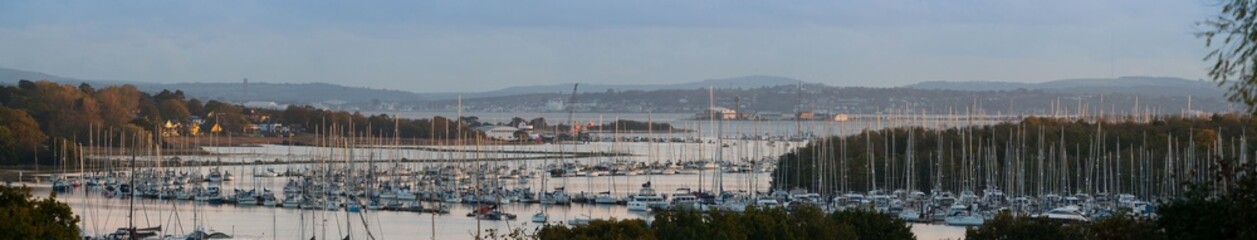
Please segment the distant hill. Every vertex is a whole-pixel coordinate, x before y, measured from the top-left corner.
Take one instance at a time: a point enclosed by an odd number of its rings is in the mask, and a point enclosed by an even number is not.
[[[1171,96],[1224,97],[1225,89],[1218,87],[1215,82],[1190,80],[1179,78],[1163,77],[1129,76],[1116,78],[1063,79],[1039,83],[1025,83],[990,81],[930,81],[904,86],[908,88],[972,91],[1004,91],[1021,89],[1063,93],[1096,94],[1129,94],[1155,96]]]
[[[376,100],[386,102],[422,102],[427,99],[412,92],[407,91],[353,87],[324,83],[265,83],[249,82],[247,101],[272,101],[282,103],[315,103],[333,101],[342,101],[350,103],[369,103]],[[160,91],[160,89],[182,89],[186,94],[211,99],[223,99],[237,102],[246,100],[242,83],[173,83],[169,84],[158,84],[139,87],[146,91]]]
[[[134,83],[124,81],[102,80],[86,80],[59,76],[38,72],[6,68],[0,67],[0,84],[15,84],[22,79],[31,80],[48,80],[60,83],[71,83],[76,84],[83,83],[87,83],[94,86],[101,85],[134,84]]]
[[[604,92],[610,89],[621,91],[639,90],[644,91],[665,90],[669,89],[680,90],[705,89],[711,87],[721,89],[756,88],[800,84],[801,80],[784,77],[759,75],[753,75],[740,77],[717,79],[710,79],[692,82],[665,84],[581,84],[578,91],[582,93]],[[563,84],[520,86],[510,87],[494,91],[471,93],[427,93],[422,95],[432,100],[453,99],[460,95],[465,99],[471,98],[497,97],[530,94],[547,93],[556,93],[569,94],[573,87],[573,83]]]
[[[301,83],[297,84],[279,83],[250,82],[248,87],[249,95],[246,100],[242,83],[157,83],[103,80],[87,80],[53,75],[44,73],[4,68],[0,68],[0,84],[16,84],[20,79],[35,80],[49,80],[64,84],[72,84],[87,83],[97,88],[113,85],[130,84],[145,92],[158,92],[165,89],[174,90],[182,90],[186,95],[207,100],[218,100],[234,102],[255,101],[270,101],[287,104],[298,103],[302,104],[313,103],[343,101],[349,103],[369,103],[375,100],[390,102],[421,102],[427,100],[417,94],[405,91],[343,86],[325,83]]]

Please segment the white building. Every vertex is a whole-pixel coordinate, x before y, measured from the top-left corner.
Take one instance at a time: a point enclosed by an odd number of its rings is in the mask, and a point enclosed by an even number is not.
[[[484,132],[487,137],[500,140],[514,141],[517,140],[515,133],[521,129],[513,127],[507,126],[501,126],[489,125],[487,126],[482,126],[474,128],[476,131]]]

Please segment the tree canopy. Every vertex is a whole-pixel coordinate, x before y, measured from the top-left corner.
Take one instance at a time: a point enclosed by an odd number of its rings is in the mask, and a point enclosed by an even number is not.
[[[70,207],[65,203],[57,201],[54,193],[48,198],[41,199],[32,197],[29,187],[16,187],[0,186],[0,224],[0,239],[79,239],[80,230],[78,226],[79,216],[73,214]]]

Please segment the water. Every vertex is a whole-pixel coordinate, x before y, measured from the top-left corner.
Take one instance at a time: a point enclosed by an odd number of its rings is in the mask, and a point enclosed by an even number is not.
[[[346,235],[346,219],[352,219],[348,224],[356,238],[363,238],[367,235],[364,224],[377,239],[472,239],[478,223],[481,229],[497,229],[501,232],[513,228],[521,228],[531,232],[541,225],[530,222],[531,215],[544,207],[552,223],[562,222],[583,214],[604,219],[651,218],[649,213],[628,212],[623,206],[574,204],[570,206],[545,206],[537,204],[508,204],[502,206],[502,211],[518,215],[518,219],[511,221],[480,221],[464,215],[472,210],[471,204],[452,204],[450,214],[441,215],[407,212],[371,211],[364,214],[341,211],[304,210],[256,206],[208,205],[187,201],[154,200],[137,198],[135,202],[135,222],[138,227],[162,225],[166,234],[181,235],[193,229],[194,223],[215,230],[231,234],[239,239],[306,239],[315,236],[337,239]],[[90,233],[102,234],[127,225],[130,199],[106,199],[97,194],[87,197],[78,189],[76,193],[60,193],[57,198],[71,205],[75,213],[83,217],[84,229]],[[959,239],[963,237],[964,228],[930,224],[912,224],[912,232],[920,239]],[[45,186],[36,189],[39,196],[47,196],[49,188]],[[678,179],[662,178],[660,182],[673,182]],[[225,188],[230,189],[233,183],[226,183]],[[247,183],[236,181],[236,186]]]

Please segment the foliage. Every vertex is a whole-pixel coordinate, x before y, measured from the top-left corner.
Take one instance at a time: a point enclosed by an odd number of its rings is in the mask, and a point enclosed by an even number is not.
[[[863,210],[849,210],[847,211],[836,211],[831,216],[837,224],[852,226],[856,235],[864,239],[915,239],[914,235],[911,231],[910,226],[904,221],[893,216],[876,212]]]
[[[0,106],[0,164],[15,163],[21,159],[26,159],[26,155],[34,152],[39,149],[41,143],[48,138],[39,128],[39,124],[24,111]]]
[[[1221,14],[1211,19],[1198,23],[1207,29],[1196,34],[1200,37],[1204,37],[1206,41],[1206,46],[1213,49],[1206,55],[1205,60],[1212,63],[1209,69],[1209,76],[1221,86],[1226,86],[1228,90],[1228,96],[1231,101],[1245,103],[1250,113],[1257,113],[1257,67],[1257,35],[1254,31],[1257,27],[1257,1],[1245,0],[1224,0],[1222,5]]]
[[[1208,185],[1196,185],[1183,197],[1170,202],[1160,207],[1158,213],[1157,225],[1163,228],[1168,238],[1173,239],[1257,239],[1257,229],[1252,228],[1257,225],[1257,168],[1250,164],[1239,166],[1235,173],[1237,177],[1235,181],[1223,181],[1222,185],[1228,190],[1221,194],[1213,194],[1217,192]],[[1228,178],[1225,173],[1221,178]]]
[[[1046,240],[1065,239],[1083,239],[1084,236],[1077,226],[1065,224],[1045,218],[1035,218],[1020,216],[1022,217],[1013,216],[1005,212],[998,214],[991,220],[986,221],[983,225],[975,228],[970,228],[966,230],[965,239],[978,240],[1023,240],[1042,239]]]
[[[86,133],[91,125],[101,125],[102,123],[99,113],[99,107],[95,98],[83,92],[79,88],[69,84],[61,85],[47,81],[32,82],[23,80],[19,82],[19,86],[6,88],[14,98],[5,104],[9,107],[24,110],[38,122],[42,130],[50,136],[67,138],[71,138],[78,133]]]
[[[745,212],[714,211],[707,213],[685,210],[660,211],[656,213],[654,220],[649,226],[642,220],[592,221],[590,225],[580,226],[547,225],[538,230],[537,238],[542,239],[910,239],[914,238],[903,221],[883,221],[893,219],[889,216],[876,213],[861,213],[853,215],[827,215],[817,207],[806,206],[789,210],[782,208],[761,209],[749,206]],[[867,235],[857,235],[855,228],[863,228]],[[870,233],[874,229],[883,229],[891,233]],[[871,220],[857,220],[852,217],[871,217]],[[892,224],[902,224],[898,226],[889,226]]]
[[[135,113],[139,107],[139,103],[140,97],[144,94],[131,85],[124,85],[122,86],[112,86],[96,91],[94,95],[101,104],[101,114],[105,124],[109,126],[120,126],[129,122],[135,118]]]
[[[29,188],[0,186],[0,224],[0,239],[78,239],[80,230],[77,224],[80,220],[78,216],[74,215],[70,207],[66,204],[55,200],[55,193],[48,198],[38,199],[32,197]]]
[[[588,239],[656,239],[647,226],[646,221],[639,219],[630,219],[620,220],[612,219],[610,220],[596,220],[590,221],[587,225],[575,227],[569,227],[561,225],[553,225],[547,224],[537,231],[536,238],[545,240]]]
[[[130,85],[112,86],[96,89],[86,83],[76,86],[43,80],[37,81],[22,80],[16,85],[0,86],[0,164],[26,164],[37,159],[40,164],[57,163],[63,149],[70,150],[76,143],[61,144],[55,141],[69,140],[85,145],[92,143],[99,146],[107,143],[115,147],[127,144],[150,143],[159,139],[153,131],[168,121],[189,127],[194,117],[206,120],[200,127],[202,133],[209,133],[214,125],[219,125],[224,132],[218,134],[244,133],[257,123],[281,123],[299,130],[308,129],[328,133],[331,128],[342,134],[396,136],[407,138],[475,138],[483,135],[455,122],[439,117],[429,120],[395,119],[387,115],[365,116],[355,112],[321,110],[306,106],[294,106],[282,111],[249,108],[231,103],[212,100],[202,104],[201,100],[187,98],[181,90],[164,90],[154,94],[145,93]]]
[[[368,133],[373,135],[387,138],[398,137],[402,138],[447,139],[470,138],[483,137],[481,133],[470,129],[470,125],[457,122],[447,118],[438,116],[431,119],[406,119],[384,114],[366,116],[356,113],[318,109],[308,106],[290,106],[278,115],[281,122],[306,126],[309,130],[322,132],[327,131],[338,132],[344,135],[354,130],[360,134]],[[336,130],[326,130],[331,128],[336,125]]]
[[[1126,211],[1120,211],[1114,215],[1096,220],[1086,226],[1086,239],[1122,240],[1156,240],[1167,239],[1165,235],[1160,229],[1156,222],[1144,218],[1128,217]]]

